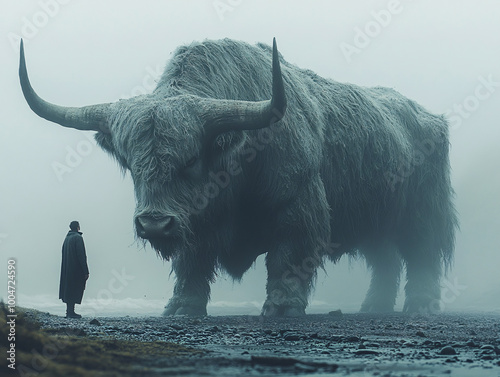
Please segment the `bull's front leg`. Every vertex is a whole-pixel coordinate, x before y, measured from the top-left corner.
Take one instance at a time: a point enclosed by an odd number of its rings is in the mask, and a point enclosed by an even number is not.
[[[210,297],[210,283],[214,281],[215,258],[211,258],[206,254],[202,257],[196,253],[186,252],[175,257],[173,261],[173,270],[176,276],[176,281],[173,295],[166,306],[162,316],[175,315],[181,315],[202,316],[207,315],[207,304]]]
[[[323,256],[326,250],[326,245],[330,239],[330,235],[328,205],[324,193],[322,182],[311,183],[291,205],[283,209],[276,217],[272,245],[266,256],[266,264],[268,272],[268,278],[266,287],[267,297],[261,313],[266,316],[299,316],[304,315],[310,293],[315,281],[317,268],[322,265]]]
[[[266,316],[299,316],[304,315],[308,300],[315,276],[315,271],[320,259],[312,258],[304,263],[308,263],[308,267],[304,270],[303,265],[299,258],[292,262],[285,256],[292,254],[298,254],[298,251],[294,250],[294,245],[285,243],[275,249],[269,252],[266,257],[266,264],[268,272],[268,277],[266,287],[267,297],[262,310],[262,314]],[[302,259],[306,261],[307,256]]]

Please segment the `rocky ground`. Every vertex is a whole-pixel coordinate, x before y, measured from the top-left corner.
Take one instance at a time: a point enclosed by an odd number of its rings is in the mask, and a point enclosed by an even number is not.
[[[42,331],[47,337],[37,349],[23,357],[23,363],[38,376],[43,376],[49,362],[57,363],[59,359],[78,369],[59,374],[65,376],[271,376],[279,375],[326,376],[475,376],[500,377],[500,316],[474,314],[406,315],[398,313],[385,315],[345,314],[338,312],[322,315],[309,315],[303,318],[282,318],[270,319],[257,316],[179,317],[110,317],[69,319],[27,310],[27,320],[38,320]],[[51,372],[51,377],[60,372]]]

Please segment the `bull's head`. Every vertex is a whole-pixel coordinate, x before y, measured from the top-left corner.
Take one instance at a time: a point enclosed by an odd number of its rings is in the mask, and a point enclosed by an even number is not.
[[[244,142],[242,134],[234,131],[252,130],[268,127],[283,117],[286,107],[286,101],[277,48],[275,39],[273,45],[273,65],[272,99],[259,102],[211,99],[185,94],[163,96],[158,88],[154,93],[116,102],[82,107],[63,107],[45,101],[36,94],[28,80],[22,40],[19,73],[23,93],[31,109],[39,116],[66,127],[87,131],[97,131],[96,138],[100,145],[114,156],[123,168],[129,170],[133,179],[137,204],[134,222],[138,236],[149,241],[155,249],[167,258],[181,245],[187,243],[192,223],[197,211],[193,211],[193,202],[207,181],[216,159],[219,164],[228,147],[215,150],[214,143],[216,139],[224,145],[233,145]]]

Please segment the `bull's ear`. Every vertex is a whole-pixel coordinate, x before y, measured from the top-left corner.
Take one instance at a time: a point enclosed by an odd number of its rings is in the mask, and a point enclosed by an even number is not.
[[[246,137],[243,133],[237,132],[225,132],[227,133],[222,133],[212,138],[205,138],[204,143],[202,147],[202,151],[201,156],[203,161],[209,165],[216,164],[222,158],[229,156],[233,151],[237,149],[244,144]]]
[[[273,39],[272,74],[272,99],[258,102],[227,100],[217,100],[212,103],[204,116],[207,122],[207,134],[213,136],[229,131],[248,130],[258,129],[268,127],[282,119],[285,114],[287,104],[276,41],[277,40]]]
[[[212,144],[212,150],[221,153],[230,153],[231,151],[239,146],[241,146],[246,139],[241,133],[231,132],[227,132],[218,135],[214,140]]]
[[[101,133],[97,133],[96,135],[95,133],[95,139],[99,146],[105,150],[107,152],[113,155],[117,154],[116,153],[115,149],[112,143],[111,136],[108,134]]]
[[[106,133],[99,132],[95,134],[95,139],[100,147],[110,154],[119,164],[122,169],[125,170],[129,169],[127,161],[117,153],[115,148],[112,142],[111,135]]]

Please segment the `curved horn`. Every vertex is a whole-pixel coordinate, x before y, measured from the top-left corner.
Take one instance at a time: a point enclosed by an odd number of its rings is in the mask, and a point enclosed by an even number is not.
[[[29,80],[26,67],[24,52],[23,40],[21,40],[20,51],[20,62],[19,71],[20,81],[23,93],[26,100],[31,109],[39,116],[48,120],[59,124],[65,127],[73,128],[81,130],[90,130],[108,133],[110,132],[107,119],[109,111],[109,104],[101,104],[76,108],[78,107],[64,107],[52,104],[44,100],[38,96],[32,87]]]
[[[258,129],[268,127],[283,118],[285,113],[287,104],[277,48],[276,39],[273,39],[272,78],[273,76],[272,89],[272,99],[258,102],[222,100],[216,102],[215,106],[210,109],[207,119],[209,122],[210,131],[216,134],[233,130],[245,130]]]

